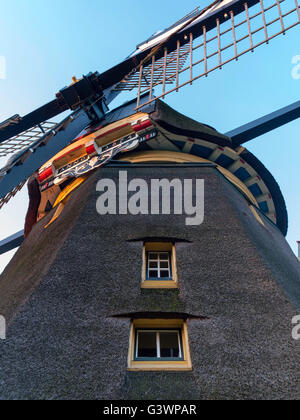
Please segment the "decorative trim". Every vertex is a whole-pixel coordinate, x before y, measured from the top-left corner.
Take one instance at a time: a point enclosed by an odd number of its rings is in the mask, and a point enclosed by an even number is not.
[[[211,163],[215,163],[208,160],[191,154],[169,151],[158,151],[154,150],[152,151],[148,151],[138,152],[126,154],[126,156],[118,158],[121,161],[129,161],[134,163],[147,162],[172,162],[181,163],[190,162]],[[237,188],[250,203],[258,207],[258,203],[254,196],[243,182],[228,170],[219,165],[216,165],[217,170],[223,175],[224,175],[229,182]]]
[[[266,229],[267,229],[267,228],[261,217],[256,209],[253,205],[249,205],[251,211],[258,222]]]

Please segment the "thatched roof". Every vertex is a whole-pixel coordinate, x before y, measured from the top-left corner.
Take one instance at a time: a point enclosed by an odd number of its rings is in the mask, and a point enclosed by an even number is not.
[[[129,162],[113,163],[95,172],[73,192],[60,217],[45,230],[54,210],[36,224],[0,277],[0,312],[9,322],[6,341],[1,341],[0,362],[0,395],[2,399],[257,399],[299,399],[299,343],[291,339],[291,319],[300,309],[300,265],[278,227],[258,209],[263,225],[254,216],[246,198],[217,168],[217,164],[186,165],[179,163],[141,165]],[[191,227],[185,226],[185,215],[99,215],[96,210],[97,193],[95,184],[102,178],[118,179],[120,167],[128,172],[128,178],[150,179],[155,172],[161,178],[205,179],[205,217],[202,225]],[[131,318],[154,317],[186,319],[193,367],[193,372],[127,372],[127,361]],[[141,276],[143,238],[171,238],[175,240],[179,290],[141,290]],[[192,121],[175,113],[159,102],[151,116],[179,149],[189,136],[196,138],[189,146],[200,153],[207,143],[230,149],[230,140],[209,127]],[[271,178],[264,181],[272,186],[276,182]],[[259,164],[254,161],[250,164],[260,170]],[[153,140],[148,149],[157,147]]]

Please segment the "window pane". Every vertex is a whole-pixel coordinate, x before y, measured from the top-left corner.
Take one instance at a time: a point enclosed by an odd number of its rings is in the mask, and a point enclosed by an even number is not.
[[[160,264],[160,268],[164,268],[168,269],[169,267],[169,262],[167,261],[161,261]]]
[[[179,349],[178,336],[178,332],[173,332],[160,332],[160,339],[161,357],[167,357],[165,358],[172,357],[179,357]]]
[[[156,270],[149,270],[149,278],[158,278],[158,271]]]
[[[156,332],[138,332],[138,357],[157,357],[156,336]]]
[[[169,254],[167,253],[160,253],[160,259],[163,260],[167,260],[168,262],[169,258]]]
[[[163,278],[169,278],[169,270],[160,270],[160,277]]]
[[[150,261],[149,264],[149,268],[156,268],[157,270],[158,266],[158,262],[154,262]]]
[[[154,260],[152,259],[157,260],[158,258],[158,253],[151,253],[153,252],[149,253],[149,259]]]

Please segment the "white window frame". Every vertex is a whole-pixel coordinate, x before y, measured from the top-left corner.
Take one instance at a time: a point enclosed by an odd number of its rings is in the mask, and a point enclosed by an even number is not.
[[[156,332],[156,355],[155,359],[159,359],[163,360],[168,358],[162,358],[161,356],[160,337],[160,333],[163,332],[169,332],[173,333],[176,332],[177,334],[178,346],[179,352],[179,356],[173,359],[183,359],[182,339],[181,335],[181,331],[177,329],[138,329],[137,331],[136,329],[135,352],[135,356],[136,360],[140,360],[141,359],[138,355],[139,343],[139,333],[148,333],[152,332],[152,333]]]
[[[147,251],[147,280],[154,280],[167,281],[172,280],[172,269],[171,265],[172,255],[172,251]],[[159,276],[155,277],[150,277],[149,272],[152,271],[157,271]],[[161,268],[161,263],[163,262],[167,262],[168,264],[168,268]],[[156,262],[157,264],[157,268],[151,268],[150,265],[151,262]],[[152,258],[150,258],[150,254],[157,254],[158,257],[156,259]],[[167,254],[168,258],[164,260],[164,259],[161,258],[161,254]],[[161,272],[168,272],[168,276],[165,277],[161,276]]]

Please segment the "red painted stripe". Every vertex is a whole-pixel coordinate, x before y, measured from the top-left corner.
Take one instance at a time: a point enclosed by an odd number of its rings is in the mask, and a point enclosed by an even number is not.
[[[39,174],[39,181],[42,182],[49,177],[53,175],[52,167],[49,167]]]
[[[96,153],[96,148],[95,150],[94,144],[91,144],[87,146],[86,149],[86,153],[89,155],[95,153]]]
[[[135,125],[132,127],[135,132],[137,132],[145,129],[151,126],[152,126],[152,122],[149,120],[145,120],[147,121],[144,121],[139,124]]]

